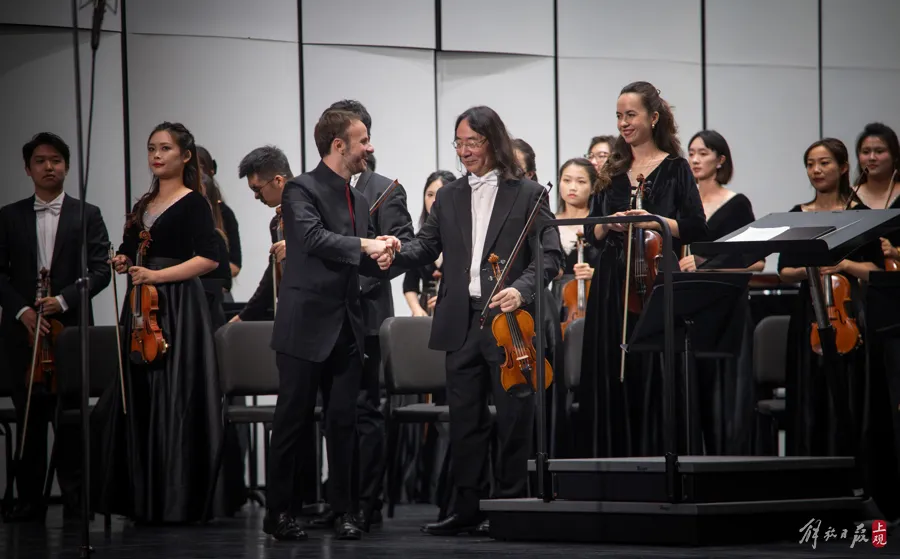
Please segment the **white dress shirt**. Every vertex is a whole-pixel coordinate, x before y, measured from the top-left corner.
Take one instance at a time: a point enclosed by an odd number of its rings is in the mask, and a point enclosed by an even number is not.
[[[352,174],[350,181],[350,186],[354,188],[355,188],[362,173],[358,173],[353,175]]]
[[[498,175],[495,169],[480,177],[473,174],[468,175],[469,186],[472,190],[471,199],[472,225],[472,259],[470,267],[470,274],[469,293],[471,297],[476,299],[481,297],[481,264],[488,226],[492,212],[498,189]]]
[[[52,261],[59,220],[65,194],[64,192],[51,202],[45,202],[36,196],[34,202],[34,209],[36,216],[36,230],[38,246],[37,278],[41,269],[52,270]],[[67,304],[61,294],[56,296],[63,312],[68,310]],[[18,319],[31,306],[26,306],[19,310],[16,317]]]

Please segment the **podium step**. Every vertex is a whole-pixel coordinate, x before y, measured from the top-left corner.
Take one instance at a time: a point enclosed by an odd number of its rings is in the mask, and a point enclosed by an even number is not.
[[[537,499],[502,499],[481,501],[481,509],[486,512],[490,521],[490,534],[493,539],[512,541],[537,541],[671,545],[714,545],[766,543],[800,539],[802,529],[811,519],[822,520],[821,524],[852,529],[861,507],[861,499],[854,497],[841,498],[682,504],[628,502],[556,500],[546,503]]]
[[[853,475],[854,459],[847,457],[769,457],[747,456],[679,456],[677,463],[676,484],[680,491],[679,501],[685,503],[706,503],[835,498],[853,496],[854,482]],[[665,463],[665,457],[637,457],[633,458],[570,459],[551,461],[549,467],[553,480],[553,495],[558,499],[580,501],[668,502]],[[534,473],[535,465],[533,459],[529,464],[529,470]]]

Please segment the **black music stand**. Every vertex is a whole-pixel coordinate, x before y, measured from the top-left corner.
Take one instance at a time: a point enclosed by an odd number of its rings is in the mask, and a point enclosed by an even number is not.
[[[716,256],[706,265],[723,265],[729,267],[745,267],[772,253],[792,254],[794,259],[806,268],[810,287],[810,294],[821,341],[828,386],[832,395],[842,394],[848,380],[839,377],[839,370],[835,366],[838,356],[835,344],[835,332],[826,315],[823,287],[819,267],[834,265],[862,247],[900,228],[900,210],[848,210],[831,212],[794,212],[770,214],[716,241],[696,243],[691,246],[695,254]],[[839,451],[842,456],[853,456],[853,420],[847,403],[839,398],[833,398],[839,429],[845,434],[838,437],[841,447]]]
[[[746,298],[751,273],[704,272],[672,272],[673,291],[675,351],[682,353],[684,376],[683,386],[685,447],[678,452],[690,455],[703,446],[695,446],[693,441],[701,439],[691,423],[695,405],[696,373],[692,365],[697,352],[723,351],[737,354],[739,347],[723,347],[723,335],[727,330],[726,326],[733,317],[733,312],[742,297]],[[662,352],[664,343],[664,296],[659,275],[650,297],[625,347],[626,352]]]

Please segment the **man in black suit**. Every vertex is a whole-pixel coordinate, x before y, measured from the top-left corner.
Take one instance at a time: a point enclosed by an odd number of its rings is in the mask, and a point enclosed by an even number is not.
[[[273,425],[267,486],[268,499],[264,530],[278,539],[298,540],[307,538],[291,514],[296,464],[303,430],[312,420],[318,390],[321,386],[324,402],[329,470],[329,503],[337,516],[334,526],[337,539],[358,539],[362,536],[357,520],[358,498],[354,493],[353,466],[356,437],[356,399],[360,389],[365,331],[360,303],[359,274],[385,275],[378,267],[388,268],[392,252],[401,246],[395,237],[372,238],[375,232],[369,221],[367,200],[348,185],[353,174],[365,170],[366,154],[373,151],[364,124],[352,112],[328,110],[319,118],[314,135],[322,160],[315,169],[288,182],[282,196],[282,213],[287,253],[272,341],[280,376],[279,392]],[[374,261],[383,257],[383,264]]]
[[[40,133],[22,147],[26,172],[34,184],[35,195],[0,209],[0,306],[3,310],[0,334],[9,362],[5,373],[12,376],[13,396],[20,436],[28,397],[28,379],[26,375],[32,356],[30,339],[37,325],[37,308],[43,307],[45,318],[58,320],[63,326],[78,326],[81,300],[76,282],[83,275],[80,256],[80,215],[82,202],[64,193],[64,181],[69,168],[70,150],[63,140],[54,134]],[[43,500],[43,490],[47,469],[47,423],[52,420],[56,401],[48,387],[34,385],[26,439],[21,462],[16,469],[19,500],[16,507],[8,516],[7,521],[43,520],[47,507]],[[67,513],[77,512],[79,502],[81,453],[79,428],[61,427],[56,435],[58,458],[57,471]],[[107,263],[109,242],[108,233],[99,209],[87,203],[86,210],[90,297],[94,296],[110,284],[111,272]],[[50,296],[37,300],[37,284],[41,268],[49,272]],[[42,322],[42,331],[47,332],[46,322]]]
[[[381,355],[378,333],[385,319],[394,316],[393,300],[389,278],[360,277],[360,295],[363,319],[366,331],[362,385],[357,402],[358,458],[354,463],[358,472],[359,494],[361,503],[360,520],[365,523],[364,513],[371,507],[372,512],[371,525],[378,525],[382,523],[381,474],[384,470],[385,451],[384,416],[380,406],[381,395],[379,374]],[[411,241],[414,235],[412,221],[407,209],[405,189],[398,184],[370,218],[376,236],[386,235],[396,237],[403,243]],[[364,196],[371,206],[392,183],[390,179],[373,171],[374,155],[368,154],[366,170],[351,177],[351,185]],[[353,100],[342,100],[332,104],[328,110],[343,110],[356,114],[366,127],[371,138],[371,116],[362,104]],[[310,527],[319,527],[333,523],[333,511],[313,521]]]
[[[503,261],[508,259],[533,209],[546,190],[540,185],[523,177],[523,170],[518,166],[506,128],[497,114],[488,107],[473,107],[457,117],[455,148],[469,174],[439,189],[429,217],[415,239],[394,256],[394,266],[411,269],[434,261],[443,252],[442,280],[435,309],[429,348],[446,351],[447,397],[451,412],[451,458],[457,492],[454,513],[441,522],[426,525],[422,531],[439,536],[487,530],[483,514],[479,510],[479,499],[486,497],[488,448],[491,422],[487,398],[492,392],[497,412],[499,446],[496,498],[524,497],[533,426],[533,389],[522,386],[507,393],[501,386],[498,367],[504,355],[491,334],[490,320],[498,311],[509,312],[534,303],[537,273],[542,273],[546,283],[555,277],[563,261],[558,232],[554,227],[543,231],[544,270],[536,270],[531,236],[512,265],[504,288],[487,301],[495,283],[488,257],[494,253]],[[554,219],[545,198],[540,203],[539,221]],[[483,330],[480,326],[480,314],[486,305],[493,310]]]

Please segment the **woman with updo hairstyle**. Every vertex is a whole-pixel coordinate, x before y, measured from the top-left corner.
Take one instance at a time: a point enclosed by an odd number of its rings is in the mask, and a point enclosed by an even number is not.
[[[613,457],[659,455],[664,454],[662,372],[659,354],[631,352],[626,353],[624,379],[620,381],[620,364],[622,359],[623,301],[626,267],[626,224],[587,226],[585,238],[598,249],[585,320],[583,352],[580,383],[576,396],[578,403],[576,439],[578,457]],[[591,207],[591,217],[653,215],[665,218],[673,236],[673,248],[677,254],[682,245],[708,238],[707,225],[696,184],[682,150],[672,109],[651,83],[635,81],[622,89],[616,103],[617,128],[620,134],[605,165],[601,168],[600,181],[605,193]],[[632,193],[640,175],[646,178],[642,209],[632,209]],[[626,341],[641,315],[628,313]],[[660,230],[657,223],[648,221],[633,225],[652,230]]]
[[[118,374],[99,400],[93,414],[92,502],[94,512],[123,515],[139,523],[187,523],[207,519],[206,497],[218,475],[216,455],[223,433],[221,401],[210,312],[199,277],[217,268],[217,236],[209,203],[202,194],[196,146],[192,135],[182,124],[165,122],[154,128],[147,142],[148,163],[153,174],[150,190],[140,198],[127,218],[123,240],[112,262],[118,274],[126,274],[129,280],[122,311],[124,388],[127,410],[123,409],[122,390]],[[131,291],[144,285],[156,287],[159,301],[157,320],[166,344],[166,351],[147,363],[140,352],[131,352],[132,312],[130,301]],[[151,239],[141,266],[136,266],[140,235],[147,231]]]

